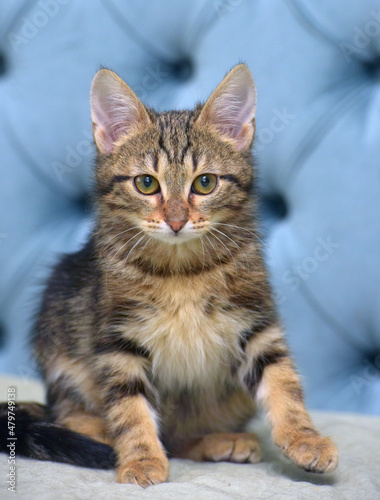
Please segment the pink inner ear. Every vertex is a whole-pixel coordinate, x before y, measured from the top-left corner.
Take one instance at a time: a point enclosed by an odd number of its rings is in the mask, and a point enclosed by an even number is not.
[[[255,94],[250,95],[247,88],[239,88],[230,86],[233,88],[227,88],[225,93],[217,97],[211,108],[211,120],[218,130],[231,138],[235,138],[239,137],[243,130],[244,126],[250,123],[254,117],[255,113]]]
[[[94,79],[91,91],[91,110],[93,125],[94,138],[98,148],[102,152],[107,154],[113,151],[116,142],[124,135],[129,133],[141,122],[149,123],[149,118],[143,105],[125,83],[113,72],[106,70],[100,70]]]
[[[111,138],[107,133],[104,127],[97,125],[94,128],[94,138],[97,145],[100,151],[104,153],[111,153],[113,149],[113,146],[114,142]]]
[[[136,110],[133,106],[129,107],[127,102],[118,99],[99,96],[100,98],[94,100],[93,107],[93,117],[95,125],[95,139],[100,149],[105,149],[108,153],[112,151],[114,144],[123,134],[127,134],[134,122],[132,114],[137,122]]]
[[[256,92],[253,78],[247,67],[243,65],[239,65],[230,72],[210,97],[200,115],[200,119],[203,123],[212,125],[219,133],[222,139],[232,141],[235,147],[240,150],[250,147],[254,132],[254,126],[253,121],[255,116],[256,106]]]

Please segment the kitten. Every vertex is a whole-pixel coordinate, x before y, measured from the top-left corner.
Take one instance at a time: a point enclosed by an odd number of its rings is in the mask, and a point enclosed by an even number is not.
[[[231,70],[204,105],[198,105],[194,110],[157,113],[142,104],[128,86],[112,71],[101,69],[94,78],[91,91],[91,108],[94,138],[98,151],[96,173],[97,195],[97,225],[87,245],[78,253],[66,256],[56,267],[47,288],[35,330],[34,345],[47,385],[47,405],[18,404],[17,415],[19,452],[33,457],[96,467],[117,466],[117,481],[147,486],[168,480],[168,456],[215,461],[258,462],[262,453],[256,436],[241,431],[254,413],[256,399],[263,403],[273,430],[273,439],[283,453],[304,470],[329,473],[337,466],[337,450],[330,439],[319,436],[304,406],[302,390],[277,318],[264,266],[255,221],[256,206],[251,148],[255,127],[256,93],[252,74],[242,63]]]

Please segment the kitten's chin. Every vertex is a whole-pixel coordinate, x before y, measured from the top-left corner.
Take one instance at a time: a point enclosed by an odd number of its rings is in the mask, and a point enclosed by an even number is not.
[[[161,242],[171,245],[180,245],[188,243],[196,240],[200,238],[200,235],[194,232],[188,233],[187,232],[181,233],[182,232],[177,233],[171,232],[173,233],[165,233],[157,232],[155,233],[151,233],[152,238]]]

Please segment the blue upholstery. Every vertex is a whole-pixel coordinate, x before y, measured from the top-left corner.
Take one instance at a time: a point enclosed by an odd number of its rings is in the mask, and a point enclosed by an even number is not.
[[[309,406],[380,414],[380,62],[380,0],[169,0],[158,2],[143,0],[95,0],[89,3],[70,0],[17,0],[0,5],[0,152],[1,164],[0,275],[1,371],[34,376],[28,345],[31,311],[36,308],[39,285],[60,253],[77,249],[85,239],[91,224],[90,203],[94,154],[90,131],[89,86],[100,65],[116,70],[145,102],[159,109],[192,107],[197,100],[205,99],[229,69],[239,61],[245,61],[253,71],[258,91],[256,154],[260,174],[267,261],[290,344],[305,386]]]

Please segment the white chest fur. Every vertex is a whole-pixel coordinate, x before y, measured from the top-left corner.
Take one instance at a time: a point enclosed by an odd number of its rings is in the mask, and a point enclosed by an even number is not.
[[[249,325],[249,318],[245,318],[241,310],[233,311],[226,309],[216,289],[207,280],[202,283],[178,278],[164,281],[160,288],[154,289],[155,313],[143,318],[134,332],[135,338],[151,352],[153,374],[163,387],[202,385],[215,385],[230,375],[232,360],[242,355],[239,346],[239,333]],[[214,298],[210,306],[210,297]]]

